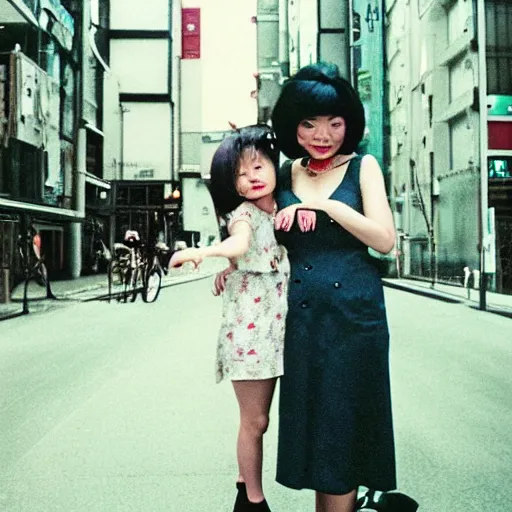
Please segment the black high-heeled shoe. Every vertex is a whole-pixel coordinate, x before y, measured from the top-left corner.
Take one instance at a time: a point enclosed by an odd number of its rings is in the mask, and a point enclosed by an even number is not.
[[[416,512],[420,505],[412,498],[402,493],[394,491],[382,493],[376,501],[375,496],[375,491],[369,490],[366,495],[356,501],[356,510],[363,511],[388,512]]]
[[[249,512],[271,512],[271,511],[266,501],[266,500],[261,501],[263,502],[255,503],[248,501],[246,507],[246,511]]]
[[[237,482],[236,487],[238,491],[234,506],[233,512],[246,512],[246,507],[249,502],[248,500],[246,486],[245,482]]]

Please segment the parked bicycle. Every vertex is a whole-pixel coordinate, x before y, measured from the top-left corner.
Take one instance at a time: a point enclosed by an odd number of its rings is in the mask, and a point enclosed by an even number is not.
[[[113,285],[117,285],[123,288],[121,292],[116,294],[117,301],[134,302],[140,292],[144,302],[152,303],[158,298],[161,288],[163,276],[167,273],[166,266],[162,265],[162,261],[168,253],[168,247],[160,242],[149,248],[141,243],[139,235],[136,231],[129,230],[125,234],[123,243],[114,243],[112,258],[109,264],[108,274],[109,300],[112,296]]]
[[[145,274],[145,295],[142,296],[146,303],[152,303],[158,298],[161,288],[163,276],[168,273],[167,265],[170,258],[170,249],[164,242],[158,242],[153,246],[152,250],[148,250],[146,254],[147,264],[148,262],[147,271]]]
[[[84,272],[94,274],[107,269],[112,254],[103,241],[104,233],[103,225],[97,219],[88,219],[84,225],[84,268]]]
[[[48,276],[48,272],[41,249],[41,238],[39,233],[31,223],[27,222],[27,231],[23,234],[19,234],[17,240],[17,246],[21,267],[23,270],[24,288],[23,299],[23,312],[28,314],[28,286],[30,281],[33,280],[39,285],[46,288],[46,298],[51,299],[56,299],[51,289],[50,281]]]

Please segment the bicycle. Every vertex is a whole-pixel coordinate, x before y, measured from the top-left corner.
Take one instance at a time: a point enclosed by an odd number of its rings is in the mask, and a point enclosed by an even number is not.
[[[139,247],[135,247],[128,245],[130,241],[124,241],[128,243],[114,243],[113,256],[109,264],[108,273],[109,295],[109,301],[112,294],[112,286],[115,281],[115,277],[117,277],[117,284],[122,285],[122,292],[116,296],[118,302],[122,300],[126,303],[127,301],[134,302],[137,296],[139,285],[142,286],[142,271],[143,259]]]
[[[21,265],[23,270],[24,283],[23,304],[23,313],[28,313],[28,287],[30,280],[34,280],[39,285],[46,288],[46,299],[57,299],[52,292],[47,268],[44,262],[44,257],[41,252],[41,238],[38,231],[34,228],[32,224],[28,224],[27,230],[24,237],[21,233],[17,238],[17,247]],[[35,264],[31,263],[35,257]]]
[[[117,301],[134,302],[140,292],[144,302],[152,303],[156,301],[161,290],[163,277],[167,272],[167,268],[161,262],[170,250],[164,243],[156,243],[150,251],[145,245],[141,244],[137,233],[128,231],[123,243],[115,243],[113,249],[113,256],[108,268],[109,290],[109,301],[112,295],[112,287],[117,278],[117,284],[123,287],[123,292],[117,295]]]
[[[167,274],[167,265],[162,265],[161,260],[169,254],[169,248],[165,243],[159,242],[154,245],[152,250],[147,252],[146,256],[146,270],[142,297],[143,297],[144,302],[149,303],[155,302],[159,295],[161,289],[163,276]]]

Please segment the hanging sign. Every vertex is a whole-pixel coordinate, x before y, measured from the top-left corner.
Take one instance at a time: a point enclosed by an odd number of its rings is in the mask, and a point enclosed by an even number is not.
[[[182,59],[200,59],[200,8],[182,8]]]

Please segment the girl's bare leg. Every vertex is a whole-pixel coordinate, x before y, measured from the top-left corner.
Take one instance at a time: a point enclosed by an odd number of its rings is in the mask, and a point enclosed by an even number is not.
[[[269,415],[276,379],[267,379],[252,381],[233,381],[233,385],[240,409],[240,426],[237,444],[237,455],[240,474],[240,480],[245,481],[249,501],[257,503],[264,500],[262,484],[263,435],[268,427]]]
[[[316,492],[316,512],[354,512],[357,491],[356,490],[344,495],[332,495]]]

